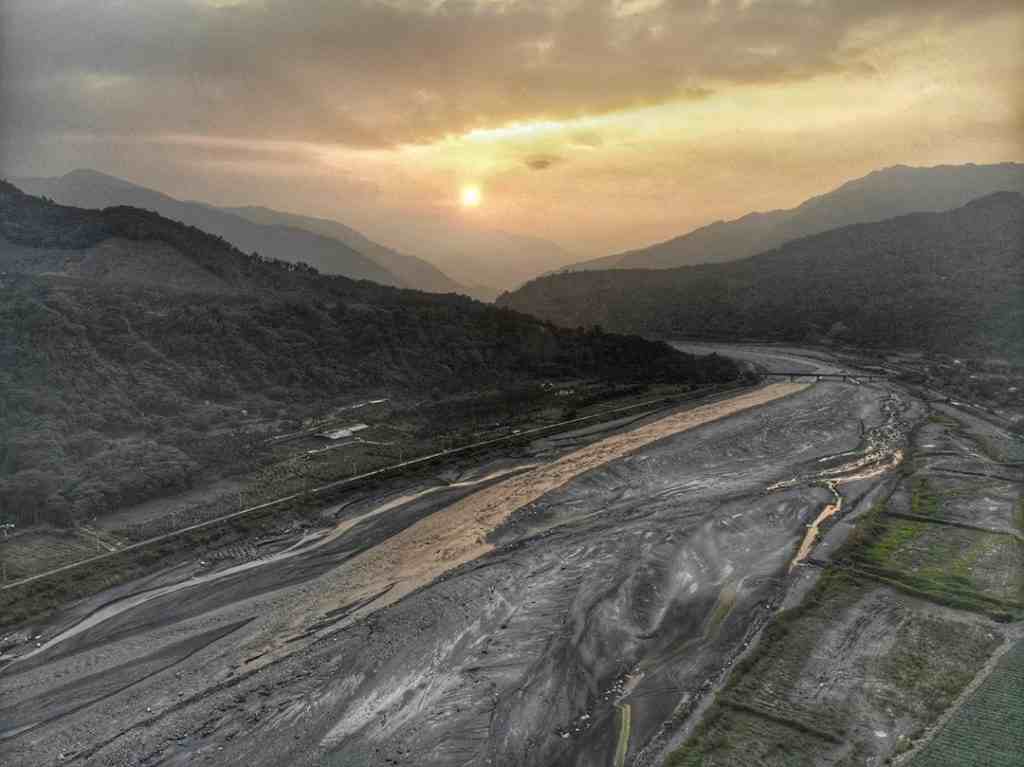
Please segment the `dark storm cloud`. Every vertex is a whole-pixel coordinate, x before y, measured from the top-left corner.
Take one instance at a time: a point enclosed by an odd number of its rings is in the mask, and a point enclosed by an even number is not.
[[[1013,0],[754,0],[668,0],[656,8],[630,13],[630,2],[527,0],[370,2],[366,0],[255,0],[231,4],[182,0],[139,0],[119,3],[84,0],[5,0],[2,8],[2,121],[7,138],[51,133],[173,133],[336,142],[354,146],[382,146],[423,141],[515,120],[564,118],[680,99],[699,99],[730,83],[783,82],[838,71],[863,72],[872,43],[929,24],[957,24],[1015,8]],[[870,22],[874,37],[863,41],[854,34]]]

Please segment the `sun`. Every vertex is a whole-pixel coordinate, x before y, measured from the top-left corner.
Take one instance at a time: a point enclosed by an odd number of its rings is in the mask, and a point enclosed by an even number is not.
[[[462,188],[461,193],[461,203],[463,207],[470,208],[478,207],[481,203],[482,199],[482,195],[480,187],[476,185],[467,185]]]

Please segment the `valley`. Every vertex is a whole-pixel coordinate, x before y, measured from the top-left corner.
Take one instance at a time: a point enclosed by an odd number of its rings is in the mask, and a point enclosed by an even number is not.
[[[155,2],[0,0],[0,767],[1024,767],[1024,153],[1022,111],[1024,4],[1002,0],[981,3],[668,0],[162,0]]]
[[[967,690],[1017,640],[1024,607],[1019,458],[986,452],[1017,443],[996,425],[899,384],[774,383],[707,405],[696,402],[531,439],[512,451],[417,478],[397,478],[322,506],[314,529],[297,530],[248,561],[203,563],[186,558],[72,605],[31,629],[34,639],[8,651],[0,678],[0,753],[13,764],[455,764],[617,765],[786,763],[772,745],[784,742],[809,764],[843,764],[862,757],[914,756],[943,716],[972,698]],[[848,361],[799,349],[715,347],[763,367],[825,372],[850,369]],[[937,631],[950,641],[929,643]]]
[[[932,213],[916,213],[842,227],[796,239],[739,260],[662,269],[608,269],[558,273],[541,277],[499,298],[497,303],[568,327],[597,325],[610,332],[640,333],[652,337],[718,340],[739,343],[755,341],[924,353],[1020,368],[1024,353],[1019,295],[1024,281],[1024,195],[1000,191],[971,201],[959,208]]]

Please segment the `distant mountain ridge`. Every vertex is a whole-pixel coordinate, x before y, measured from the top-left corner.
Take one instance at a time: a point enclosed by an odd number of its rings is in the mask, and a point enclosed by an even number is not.
[[[150,210],[222,237],[244,251],[292,262],[304,262],[325,274],[336,274],[355,279],[366,279],[382,284],[438,292],[469,292],[465,288],[422,259],[402,254],[371,241],[360,233],[338,222],[312,218],[256,207],[222,208],[198,202],[182,201],[151,189],[92,170],[77,170],[60,177],[15,179],[13,183],[27,193],[47,197],[61,204],[85,208],[128,206]]]
[[[774,250],[737,261],[660,270],[643,269],[565,272],[542,277],[499,299],[498,303],[569,327],[598,325],[607,330],[663,336],[800,341],[840,341],[865,346],[900,347],[974,355],[981,354],[1024,359],[1024,196],[1016,192],[997,192],[950,211],[915,213],[876,222],[851,225],[791,241]]]
[[[544,238],[489,228],[470,213],[457,222],[443,216],[422,216],[410,217],[389,231],[375,231],[373,237],[398,249],[416,253],[455,277],[464,285],[477,287],[482,295],[490,292],[494,297],[503,290],[512,289],[541,274],[549,272],[573,261],[574,257],[562,247]]]
[[[962,206],[974,199],[999,191],[1024,192],[1024,164],[1008,162],[988,165],[946,165],[931,167],[892,166],[848,182],[829,192],[809,199],[796,208],[752,213],[731,221],[719,221],[675,238],[643,248],[571,265],[562,271],[601,269],[662,269],[706,263],[717,263],[741,259],[779,246],[789,241],[848,225],[882,220],[910,213],[949,210]]]
[[[304,292],[320,276],[314,268],[241,251],[222,237],[162,216],[151,210],[116,205],[100,209],[66,206],[26,194],[10,183],[0,182],[0,270],[6,273],[77,278],[104,285],[133,285],[212,294],[243,294]],[[372,281],[357,282],[338,276],[350,285],[372,285]]]
[[[338,221],[283,212],[261,206],[221,207],[225,211],[240,216],[258,224],[295,227],[341,241],[358,252],[370,258],[401,279],[404,286],[435,293],[461,293],[480,298],[473,289],[458,283],[432,264],[421,258],[404,254],[375,242],[356,230]]]

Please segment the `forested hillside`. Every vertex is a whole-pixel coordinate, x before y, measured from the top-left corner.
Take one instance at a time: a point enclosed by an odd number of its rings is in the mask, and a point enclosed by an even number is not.
[[[912,214],[880,222],[846,227],[788,243],[776,250],[736,262],[666,270],[622,270],[566,273],[540,278],[499,299],[499,303],[570,327],[599,325],[611,331],[733,339],[832,340],[870,346],[885,346],[1024,358],[1024,196],[1008,192],[991,195],[949,212]]]
[[[95,211],[64,207],[26,195],[0,182],[0,513],[24,521],[69,521],[188,485],[200,470],[232,459],[261,428],[312,410],[369,395],[427,400],[479,388],[503,388],[531,381],[589,377],[634,381],[708,382],[736,377],[736,367],[722,358],[697,358],[640,338],[564,329],[460,296],[442,296],[319,275],[313,269],[246,255],[215,236],[131,207]],[[161,266],[159,280],[146,280],[152,269],[137,269],[136,260]]]

